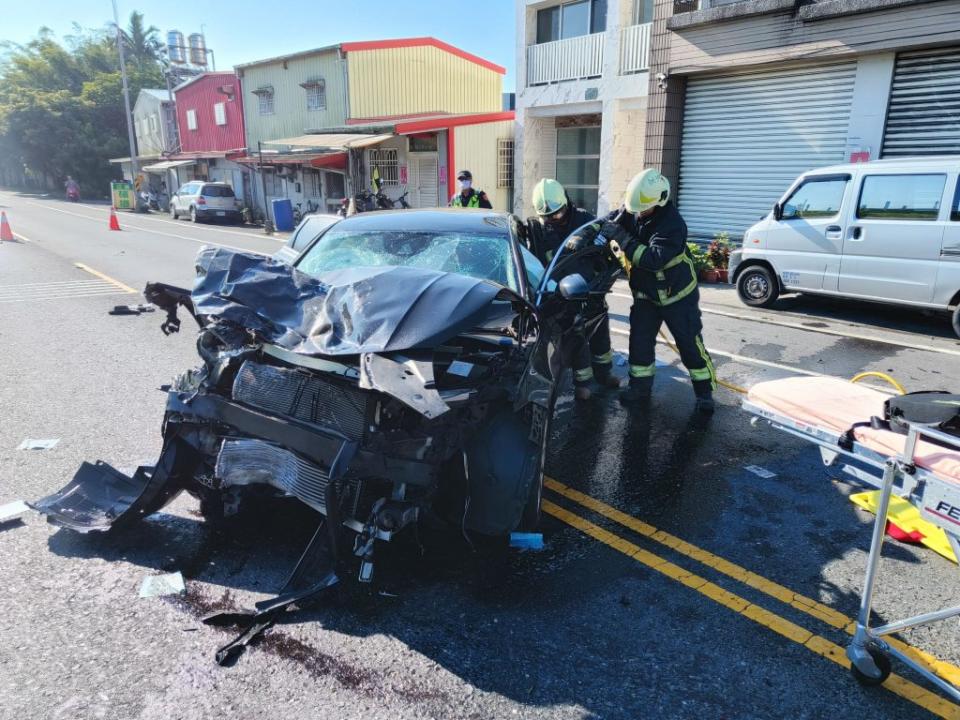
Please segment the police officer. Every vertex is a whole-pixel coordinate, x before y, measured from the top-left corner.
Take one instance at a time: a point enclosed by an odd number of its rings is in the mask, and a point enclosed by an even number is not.
[[[553,179],[541,179],[533,189],[532,205],[537,217],[528,222],[538,223],[540,240],[538,251],[544,264],[549,264],[558,249],[575,230],[596,219],[592,214],[575,206],[560,183]],[[620,382],[612,373],[612,356],[609,323],[605,306],[593,306],[588,308],[591,312],[604,312],[602,320],[589,340],[583,338],[582,346],[574,355],[572,362],[574,375],[575,397],[579,400],[588,400],[591,396],[590,383],[594,381],[603,388],[620,388]],[[590,303],[603,303],[603,300],[591,300]]]
[[[600,232],[608,242],[616,240],[630,265],[629,282],[634,300],[630,315],[629,367],[630,387],[621,394],[621,401],[629,405],[644,401],[651,396],[655,370],[655,347],[657,334],[662,324],[666,323],[692,380],[698,411],[708,414],[714,411],[712,392],[716,387],[715,368],[702,339],[702,327],[697,280],[692,257],[687,245],[687,226],[670,198],[670,183],[658,170],[647,168],[634,177],[626,189],[623,213],[601,225]]]
[[[460,185],[461,190],[450,199],[449,207],[468,208],[479,208],[492,209],[492,205],[484,191],[476,191],[472,186],[472,173],[468,170],[462,170],[457,174],[457,179]]]

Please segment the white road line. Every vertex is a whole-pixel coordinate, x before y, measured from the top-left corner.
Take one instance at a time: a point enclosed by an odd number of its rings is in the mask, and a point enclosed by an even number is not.
[[[825,376],[824,374],[806,370],[800,368],[738,355],[713,348],[706,348],[710,354],[728,358],[739,362],[778,369],[810,376]],[[629,332],[612,326],[610,332],[629,337]],[[658,338],[657,343],[667,345],[665,340]]]
[[[255,254],[268,255],[268,253],[248,248],[243,248],[236,246],[170,233],[163,232],[156,230],[137,226],[125,221],[126,225],[133,229],[162,236],[170,237],[187,240],[193,242],[203,245],[215,246],[245,252],[250,252]],[[29,204],[44,208],[44,209],[69,215],[96,222],[100,222],[103,220],[82,214],[49,206],[41,203],[27,202]]]
[[[772,319],[762,316],[729,312],[706,307],[701,302],[701,312],[746,321],[783,327],[833,336],[875,342],[904,348],[950,355],[960,356],[960,350],[944,348],[870,335],[846,332],[834,329],[809,327],[800,323],[794,323]],[[632,296],[622,293],[612,292],[611,295],[627,299],[633,300]]]
[[[43,296],[5,299],[0,299],[0,304],[19,302],[40,301],[104,296],[118,294],[128,294],[123,291],[113,288],[103,290],[78,293],[51,294]]]
[[[97,279],[88,279],[86,280],[54,281],[46,282],[30,283],[11,285],[0,285],[0,292],[19,290],[28,290],[35,287],[70,286],[70,285],[99,284],[104,281]]]

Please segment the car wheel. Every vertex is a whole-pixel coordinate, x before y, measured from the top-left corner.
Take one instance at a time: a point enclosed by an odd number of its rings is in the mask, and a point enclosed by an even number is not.
[[[171,203],[169,209],[170,214],[172,219],[177,221],[179,217],[175,206],[173,203]]]
[[[768,267],[760,265],[755,265],[747,268],[740,273],[737,282],[738,295],[743,303],[752,307],[771,307],[779,297],[779,284],[776,278]]]
[[[191,207],[190,212],[190,218],[191,222],[196,223],[200,222],[199,221],[196,209],[195,207]]]
[[[954,309],[952,315],[952,326],[955,333],[960,338],[960,304]]]

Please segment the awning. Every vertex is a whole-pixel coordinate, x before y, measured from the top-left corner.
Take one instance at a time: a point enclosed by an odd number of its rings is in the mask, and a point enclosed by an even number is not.
[[[195,164],[196,160],[175,160],[173,161],[165,161],[148,165],[142,167],[141,170],[145,172],[156,173],[162,173],[170,169],[187,165],[191,165]]]
[[[298,153],[263,153],[262,160],[262,165],[308,165],[316,167],[341,167],[346,164],[340,164],[341,157],[345,162],[345,152],[333,152],[321,153],[302,152]],[[261,164],[261,158],[258,154],[233,158],[234,162],[255,166]]]
[[[293,147],[318,148],[342,151],[375,145],[393,137],[393,134],[334,133],[336,134],[310,134],[289,138],[273,140],[264,142],[265,145],[284,145]]]

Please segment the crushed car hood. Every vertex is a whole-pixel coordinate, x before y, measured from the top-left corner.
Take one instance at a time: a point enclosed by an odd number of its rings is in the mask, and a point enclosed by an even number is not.
[[[510,302],[522,301],[515,293],[495,283],[458,274],[407,267],[360,267],[328,272],[314,278],[286,264],[260,255],[207,248],[198,254],[196,280],[191,296],[196,315],[215,317],[250,330],[261,339],[304,355],[351,355],[431,348],[461,333],[482,326],[508,327],[515,314]]]

